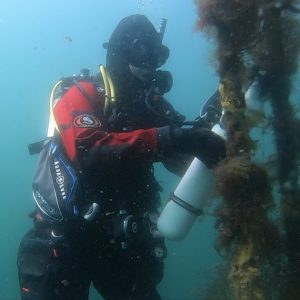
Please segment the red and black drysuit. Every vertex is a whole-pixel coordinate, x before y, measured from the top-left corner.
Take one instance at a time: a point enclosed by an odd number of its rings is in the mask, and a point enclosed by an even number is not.
[[[165,250],[163,239],[157,235],[155,219],[160,202],[159,192],[161,188],[154,177],[152,163],[162,160],[164,150],[168,151],[169,143],[169,126],[162,127],[166,121],[157,121],[155,116],[145,110],[141,112],[140,119],[142,123],[134,123],[131,131],[111,131],[113,127],[103,115],[104,97],[102,92],[89,82],[81,82],[69,89],[55,105],[54,114],[60,133],[60,137],[67,156],[80,171],[81,189],[80,199],[77,199],[82,215],[92,202],[100,205],[100,216],[90,223],[75,219],[59,227],[58,239],[53,238],[53,223],[44,221],[44,216],[39,212],[35,218],[35,226],[22,240],[19,253],[19,271],[22,293],[22,300],[56,300],[60,299],[87,300],[89,287],[91,282],[105,299],[116,300],[126,299],[147,300],[160,299],[155,286],[161,281],[163,274],[163,257],[157,257],[157,250]],[[118,225],[114,219],[115,214],[121,211],[133,215],[140,221],[139,234],[122,248],[122,243],[116,236],[116,229]]]

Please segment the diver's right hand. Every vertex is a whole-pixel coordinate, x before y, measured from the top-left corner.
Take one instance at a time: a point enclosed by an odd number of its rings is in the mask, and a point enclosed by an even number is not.
[[[224,139],[210,130],[203,128],[170,128],[170,133],[169,150],[180,153],[194,156],[201,160],[208,168],[212,168],[216,166],[219,162],[225,158],[226,154],[226,144]]]

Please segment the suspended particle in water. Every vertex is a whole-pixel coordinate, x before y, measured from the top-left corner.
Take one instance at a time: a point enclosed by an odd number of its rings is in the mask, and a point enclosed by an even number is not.
[[[149,1],[145,0],[138,0],[138,4],[137,7],[140,12],[144,7],[144,10],[147,5],[151,5],[153,2],[153,0],[147,0]]]
[[[143,9],[141,8],[145,6],[145,0],[138,0],[138,10],[139,10]]]

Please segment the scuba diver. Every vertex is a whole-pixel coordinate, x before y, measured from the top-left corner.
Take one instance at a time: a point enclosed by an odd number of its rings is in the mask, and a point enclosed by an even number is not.
[[[202,160],[208,168],[214,168],[225,156],[225,141],[207,128],[196,126],[192,128],[182,128],[186,120],[163,96],[173,86],[171,73],[160,69],[169,56],[169,50],[162,42],[164,25],[159,32],[144,15],[132,15],[121,20],[104,46],[107,50],[107,68],[101,65],[99,76],[91,76],[86,69],[79,76],[63,78],[56,84],[51,94],[51,115],[47,140],[29,146],[31,154],[40,152],[36,173],[33,180],[33,192],[36,208],[31,215],[34,225],[21,241],[18,256],[19,280],[22,300],[87,300],[91,283],[103,298],[109,300],[161,300],[156,288],[163,278],[164,260],[167,254],[164,239],[155,226],[159,213],[161,188],[154,176],[153,163],[161,162],[175,174],[182,174],[194,156]]]

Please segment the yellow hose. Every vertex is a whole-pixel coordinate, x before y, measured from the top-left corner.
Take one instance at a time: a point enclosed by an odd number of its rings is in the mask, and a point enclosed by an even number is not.
[[[117,101],[116,100],[115,90],[113,82],[110,75],[107,71],[108,70],[104,69],[106,74],[110,89],[111,95],[110,101],[113,102]]]
[[[110,103],[115,101],[116,100],[115,93],[115,89],[111,78],[105,67],[101,64],[99,68],[104,82],[105,92],[105,94],[104,114],[106,113],[109,107]],[[52,89],[50,96],[50,112],[48,130],[48,137],[53,136],[54,132],[55,128],[59,134],[60,130],[55,119],[53,110],[54,106],[54,100],[56,91],[63,81],[61,80],[56,83]]]
[[[105,98],[104,111],[104,115],[107,111],[111,100],[111,91],[109,82],[106,70],[104,66],[102,65],[101,64],[99,68],[104,82],[105,92]]]

